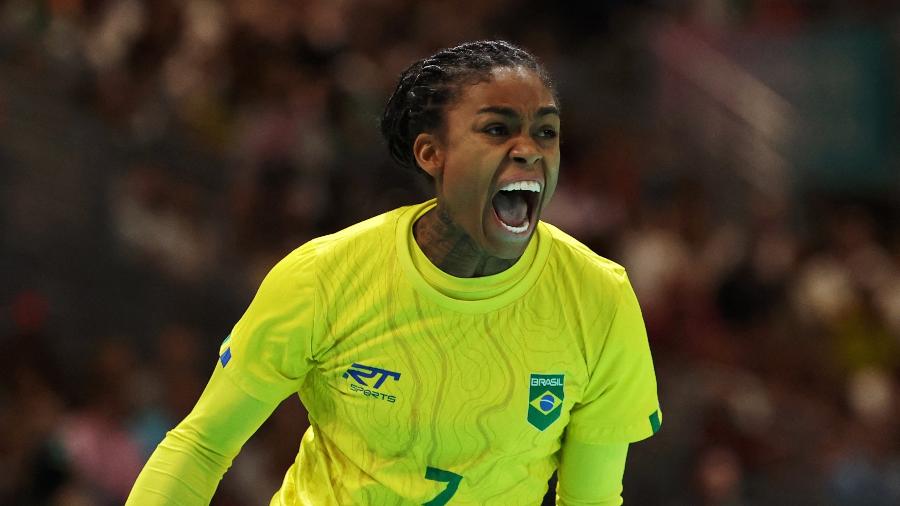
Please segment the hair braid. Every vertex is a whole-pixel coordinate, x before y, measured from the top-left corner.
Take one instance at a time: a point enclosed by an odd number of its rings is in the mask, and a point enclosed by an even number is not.
[[[555,96],[555,89],[543,67],[535,57],[523,49],[501,40],[471,42],[445,49],[414,63],[402,72],[397,86],[386,104],[380,123],[380,130],[388,145],[390,155],[401,167],[425,174],[415,161],[412,149],[414,140],[421,132],[438,132],[443,125],[445,109],[457,96],[462,85],[475,83],[489,79],[490,72],[495,68],[524,67],[535,71]]]

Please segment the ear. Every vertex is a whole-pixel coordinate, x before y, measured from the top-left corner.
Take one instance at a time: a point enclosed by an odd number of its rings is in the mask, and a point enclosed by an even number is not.
[[[442,174],[444,162],[444,152],[443,147],[436,135],[429,133],[420,133],[413,142],[413,153],[418,164],[422,169],[437,181],[439,180]]]

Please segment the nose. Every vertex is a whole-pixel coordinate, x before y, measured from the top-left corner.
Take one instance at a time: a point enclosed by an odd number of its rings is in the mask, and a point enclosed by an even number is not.
[[[527,136],[522,136],[515,144],[510,151],[510,156],[513,161],[519,164],[529,167],[533,165],[538,161],[542,159],[542,154],[534,139]]]

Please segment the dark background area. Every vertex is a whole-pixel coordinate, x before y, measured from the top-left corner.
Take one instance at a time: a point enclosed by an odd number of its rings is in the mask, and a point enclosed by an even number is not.
[[[897,118],[900,11],[892,1],[759,0],[603,1],[576,6],[574,2],[347,0],[280,1],[0,0],[0,499],[0,504],[121,505],[145,459],[167,431],[190,410],[212,370],[219,344],[245,309],[266,270],[302,242],[384,211],[429,198],[429,188],[391,164],[375,123],[402,69],[416,59],[465,40],[502,36],[537,53],[555,77],[563,100],[561,186],[545,218],[628,269],[645,313],[666,421],[656,437],[631,447],[625,481],[625,505],[887,505],[900,503],[900,375],[900,198]],[[216,506],[266,504],[292,461],[307,423],[298,399],[288,399],[240,453],[212,501]]]

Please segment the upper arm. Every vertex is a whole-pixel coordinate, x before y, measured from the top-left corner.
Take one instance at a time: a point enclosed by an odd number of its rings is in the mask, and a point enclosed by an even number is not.
[[[202,451],[231,459],[236,456],[242,446],[258,429],[278,405],[280,401],[265,401],[248,394],[227,375],[219,361],[216,366],[211,378],[205,389],[189,415],[171,431],[185,444],[194,445]]]
[[[200,505],[209,503],[220,480],[243,445],[272,413],[278,403],[262,401],[246,393],[225,374],[220,363],[217,363],[213,375],[190,414],[169,432],[154,452],[137,479],[126,504],[131,505],[181,504],[188,505]]]
[[[622,483],[628,447],[628,443],[598,444],[588,444],[567,437],[562,446],[560,464],[558,472],[557,506],[617,506],[622,504]]]
[[[173,429],[160,444],[141,473],[129,498],[129,504],[177,503],[182,504],[208,504],[220,479],[244,444],[271,414],[282,400],[297,390],[312,366],[316,280],[313,268],[316,248],[308,242],[278,263],[265,278],[251,304],[220,348],[220,356],[210,380],[190,414]]]
[[[586,338],[597,343],[587,357],[590,377],[581,401],[573,407],[567,431],[568,435],[580,441],[591,443],[629,443],[649,437],[658,430],[661,422],[661,414],[658,403],[656,378],[646,332],[638,301],[625,273],[621,272],[616,281],[614,296],[615,308],[611,315],[596,324],[592,334]]]
[[[280,401],[298,390],[313,363],[313,343],[316,312],[316,278],[314,269],[315,249],[308,242],[275,265],[262,282],[252,302],[220,349],[220,362],[231,379],[250,395],[265,401]]]

